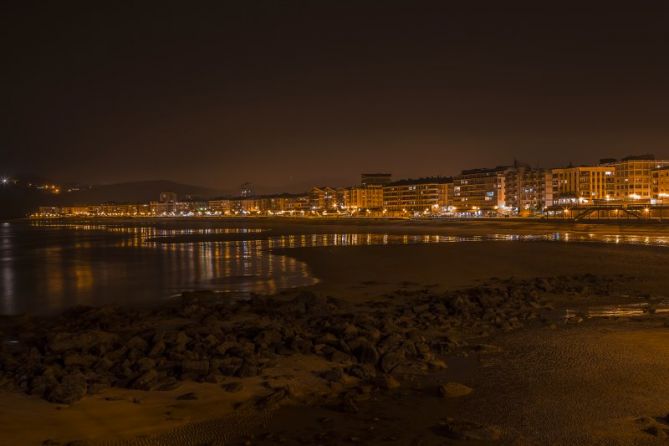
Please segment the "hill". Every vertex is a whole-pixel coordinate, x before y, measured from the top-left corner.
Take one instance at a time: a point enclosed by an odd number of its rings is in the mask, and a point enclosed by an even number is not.
[[[53,199],[58,204],[88,204],[108,202],[129,203],[141,203],[158,200],[160,192],[175,192],[180,200],[188,197],[195,198],[207,198],[224,194],[224,191],[199,186],[183,184],[165,180],[156,180],[154,181],[142,181],[93,186],[79,191],[61,194]]]

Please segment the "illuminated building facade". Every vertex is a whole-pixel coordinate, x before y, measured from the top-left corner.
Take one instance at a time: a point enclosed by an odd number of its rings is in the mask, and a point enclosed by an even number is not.
[[[311,210],[318,211],[335,211],[343,206],[343,190],[339,191],[331,187],[326,186],[322,187],[313,187],[310,192]]]
[[[505,206],[505,190],[506,174],[510,167],[497,167],[489,169],[481,169],[463,170],[461,174],[457,176],[453,179],[453,192],[452,205],[457,212],[470,212],[495,213],[501,208]]]
[[[213,200],[209,200],[208,204],[210,211],[217,215],[229,215],[233,208],[231,199],[217,199]]]
[[[383,188],[383,193],[384,209],[391,214],[414,213],[437,213],[449,205],[449,190],[452,185],[452,180],[448,178],[427,178],[416,180],[403,180],[392,183]]]
[[[505,170],[504,187],[504,210],[523,215],[529,215],[541,212],[546,208],[553,204],[553,186],[552,173],[546,169],[532,168],[526,165],[515,163],[513,167]]]
[[[344,207],[348,210],[364,209],[367,210],[381,210],[384,206],[384,189],[382,185],[368,184],[370,185],[356,186],[348,188],[344,191]]]
[[[616,168],[613,166],[580,166],[578,167],[572,167],[552,169],[552,173],[554,200],[556,204],[590,203],[596,200],[612,200],[615,196],[615,176]]]
[[[656,160],[653,154],[647,154],[649,155],[629,156],[618,161],[612,160],[606,165],[615,167],[615,198],[619,200],[637,202],[635,201],[649,202],[654,198],[653,189],[653,171],[663,167],[669,166],[669,160]]]
[[[661,204],[665,205],[669,204],[669,166],[666,166],[655,169],[652,171],[653,187],[653,199],[656,204]]]

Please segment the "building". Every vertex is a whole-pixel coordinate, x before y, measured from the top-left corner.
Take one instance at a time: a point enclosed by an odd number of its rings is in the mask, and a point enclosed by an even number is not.
[[[669,166],[665,166],[652,170],[653,186],[653,196],[652,203],[658,204],[669,205]]]
[[[615,168],[615,180],[614,193],[617,200],[638,202],[649,202],[654,198],[653,193],[653,171],[669,165],[669,160],[656,160],[654,155],[650,154],[634,156],[625,157],[618,161],[610,160],[606,165]]]
[[[388,173],[362,173],[361,176],[361,185],[364,186],[375,185],[379,185],[383,186],[388,184],[392,182],[392,174]]]
[[[255,194],[252,183],[248,182],[244,183],[240,186],[240,197],[244,198],[248,198],[254,196]]]
[[[384,206],[384,190],[383,186],[375,184],[368,184],[370,185],[355,186],[346,189],[344,193],[344,206],[348,211],[361,210],[382,210]]]
[[[516,162],[513,167],[505,170],[504,187],[504,202],[502,211],[507,210],[515,214],[528,215],[543,212],[543,210],[553,204],[553,184],[552,173],[545,169],[534,168]]]
[[[555,204],[584,204],[599,200],[612,200],[615,196],[615,177],[616,167],[609,165],[605,166],[583,166],[552,169],[553,187],[554,199]]]
[[[322,186],[320,187],[313,187],[310,192],[310,200],[311,210],[318,211],[335,211],[343,206],[343,201],[342,192],[328,186]]]
[[[499,166],[501,167],[479,169],[465,170],[453,179],[453,196],[451,201],[455,211],[460,212],[481,214],[486,213],[496,213],[501,208],[505,207],[505,188],[506,174],[510,167]]]
[[[159,202],[162,203],[173,203],[177,202],[178,198],[176,193],[174,192],[161,192],[159,198]]]
[[[220,199],[210,200],[208,202],[208,207],[211,212],[217,215],[229,215],[232,211],[233,206],[232,205],[232,199],[221,198]]]
[[[453,184],[451,178],[435,177],[429,177],[431,178],[411,179],[396,181],[383,187],[383,195],[384,209],[391,214],[424,213],[441,213],[450,203],[450,198],[449,191]]]

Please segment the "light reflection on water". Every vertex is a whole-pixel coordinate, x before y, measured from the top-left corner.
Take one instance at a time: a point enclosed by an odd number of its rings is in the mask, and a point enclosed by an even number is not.
[[[661,302],[650,305],[645,302],[611,305],[593,306],[583,310],[570,309],[566,310],[564,318],[568,321],[580,318],[607,318],[630,317],[636,317],[646,315],[651,312],[654,314],[669,314],[669,303],[666,299]]]
[[[282,289],[312,284],[317,281],[309,272],[307,265],[289,257],[270,254],[269,250],[281,248],[498,241],[541,241],[596,242],[669,246],[669,237],[650,236],[562,233],[532,235],[498,234],[474,236],[424,235],[405,235],[374,233],[300,234],[282,235],[254,238],[261,230],[242,228],[164,228],[152,226],[85,224],[60,224],[33,222],[29,224],[0,224],[0,314],[15,314],[24,312],[43,313],[55,312],[77,304],[94,305],[107,304],[154,303],[187,289],[210,289],[223,292],[258,293],[270,294]],[[250,240],[222,241],[161,242],[159,238],[189,235],[196,236],[248,233]]]

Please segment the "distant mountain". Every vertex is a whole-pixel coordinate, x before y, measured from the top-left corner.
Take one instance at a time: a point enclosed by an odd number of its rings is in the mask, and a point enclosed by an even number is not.
[[[54,197],[54,201],[59,204],[88,204],[108,202],[127,203],[142,203],[158,200],[160,192],[175,192],[180,200],[187,198],[200,198],[204,199],[225,194],[224,191],[198,186],[190,185],[164,180],[156,180],[154,181],[147,181],[129,182],[105,185],[92,186],[88,188],[67,193],[62,193]]]

